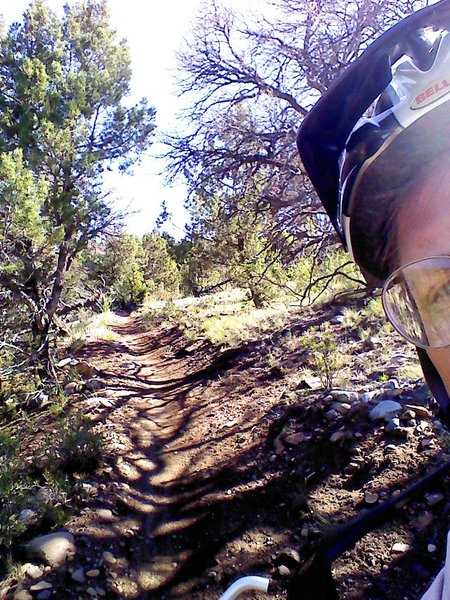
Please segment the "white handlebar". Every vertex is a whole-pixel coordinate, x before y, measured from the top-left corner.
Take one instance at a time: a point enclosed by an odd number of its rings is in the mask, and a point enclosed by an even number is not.
[[[235,582],[220,596],[219,600],[235,600],[241,594],[246,591],[256,590],[254,591],[268,592],[269,579],[264,577],[256,576],[247,576],[241,578]]]

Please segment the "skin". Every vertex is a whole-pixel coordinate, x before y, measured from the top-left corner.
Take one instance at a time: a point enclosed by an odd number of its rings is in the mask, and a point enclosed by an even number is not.
[[[450,161],[446,160],[444,164],[428,173],[421,182],[412,184],[405,194],[405,200],[398,214],[397,221],[397,238],[400,264],[404,265],[412,261],[432,256],[450,255]],[[450,395],[450,347],[427,350],[428,354],[436,367],[442,378],[448,392]]]

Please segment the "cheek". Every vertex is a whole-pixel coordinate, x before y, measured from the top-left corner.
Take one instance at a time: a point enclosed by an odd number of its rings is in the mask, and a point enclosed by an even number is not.
[[[428,354],[438,371],[446,387],[448,393],[450,396],[450,348],[444,348],[442,349],[431,349],[427,350]]]

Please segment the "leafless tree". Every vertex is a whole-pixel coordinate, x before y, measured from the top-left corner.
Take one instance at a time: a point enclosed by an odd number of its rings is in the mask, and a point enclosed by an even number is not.
[[[302,169],[295,146],[296,133],[303,118],[317,99],[352,60],[379,34],[401,18],[427,4],[427,0],[275,0],[266,2],[260,16],[242,17],[215,0],[204,6],[184,49],[179,54],[178,86],[181,95],[185,96],[188,106],[180,118],[180,131],[166,136],[169,180],[183,175],[188,184],[191,198],[201,194],[206,214],[208,200],[220,196],[226,210],[229,205],[267,214],[267,237],[276,245],[283,239],[283,232],[294,233],[299,244],[296,249],[313,246],[326,237],[332,240],[333,234]]]

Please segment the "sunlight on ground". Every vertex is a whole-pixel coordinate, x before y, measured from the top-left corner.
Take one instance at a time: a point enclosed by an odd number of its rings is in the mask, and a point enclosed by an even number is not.
[[[287,305],[280,301],[274,302],[266,307],[259,309],[255,308],[249,300],[245,290],[237,289],[230,291],[222,292],[197,298],[191,297],[167,301],[151,301],[145,304],[141,311],[144,318],[151,320],[159,320],[163,322],[175,322],[183,328],[187,337],[192,340],[203,338],[207,339],[214,343],[233,345],[253,338],[263,333],[282,327],[289,315]]]

